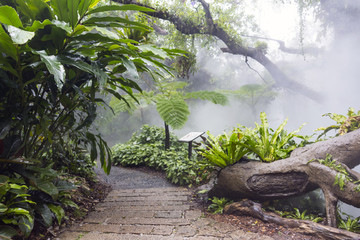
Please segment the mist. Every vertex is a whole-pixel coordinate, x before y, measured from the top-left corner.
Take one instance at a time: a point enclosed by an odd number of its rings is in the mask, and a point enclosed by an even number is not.
[[[353,107],[356,111],[360,110],[360,82],[359,78],[360,74],[360,31],[353,31],[359,28],[358,21],[350,21],[348,16],[341,12],[334,14],[339,21],[339,26],[329,20],[326,30],[315,18],[313,13],[306,13],[303,32],[299,32],[299,18],[296,7],[290,4],[288,11],[279,12],[276,7],[272,7],[273,13],[267,13],[269,17],[278,15],[284,19],[277,19],[273,26],[264,19],[260,19],[259,22],[268,23],[264,27],[272,27],[276,30],[262,29],[265,37],[278,39],[284,41],[288,47],[304,49],[309,46],[318,48],[320,53],[316,56],[306,53],[295,55],[282,52],[278,49],[279,44],[273,41],[268,41],[268,49],[267,56],[285,73],[291,78],[317,92],[323,101],[315,101],[299,93],[294,89],[275,88],[276,96],[273,100],[256,106],[256,117],[252,112],[248,105],[236,98],[230,97],[228,106],[221,106],[202,101],[193,101],[189,103],[191,113],[187,122],[183,128],[173,132],[179,137],[193,131],[208,131],[214,135],[218,135],[225,131],[229,131],[239,124],[248,127],[254,127],[254,121],[259,122],[260,112],[266,112],[271,127],[275,128],[288,117],[287,131],[297,130],[302,123],[307,123],[299,133],[303,135],[313,135],[315,129],[332,125],[334,121],[321,115],[328,113],[335,113],[346,115],[349,107]],[[197,59],[197,71],[184,81],[192,83],[193,90],[235,90],[246,84],[259,84],[272,81],[271,77],[261,65],[248,58],[248,66],[243,56],[234,55],[223,52],[219,49],[225,45],[220,40],[217,44],[218,50],[204,48],[198,44],[196,59]],[[136,124],[131,119],[127,134],[117,135],[113,142],[124,142],[131,137],[131,133],[139,129],[143,123],[163,127],[163,122],[154,107],[142,113],[145,117]],[[356,4],[350,1],[353,8],[360,12],[360,4]],[[267,11],[266,6],[258,12]],[[347,212],[354,211],[345,206]],[[282,21],[287,24],[281,26]],[[123,126],[125,122],[119,122]]]

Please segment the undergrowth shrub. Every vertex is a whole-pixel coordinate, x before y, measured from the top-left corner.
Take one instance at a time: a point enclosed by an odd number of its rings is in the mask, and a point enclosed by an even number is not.
[[[269,126],[266,114],[263,112],[260,114],[261,124],[256,124],[256,128],[247,128],[243,126],[234,129],[229,133],[224,133],[216,137],[208,133],[208,137],[205,148],[200,150],[202,156],[206,158],[210,164],[223,168],[242,160],[244,156],[264,162],[271,162],[289,157],[291,152],[296,148],[308,144],[311,136],[302,136],[297,134],[301,129],[303,125],[293,132],[288,133],[284,128],[287,123],[287,119],[283,121],[283,122],[275,131],[271,128]],[[293,139],[296,138],[303,139],[299,144]]]
[[[139,132],[135,133],[127,143],[115,145],[112,149],[114,165],[129,166],[147,166],[153,169],[158,170],[165,171],[167,177],[170,182],[181,185],[197,184],[206,179],[210,171],[210,166],[204,163],[195,156],[188,160],[188,154],[187,145],[179,142],[176,136],[170,133],[171,145],[170,149],[166,151],[164,147],[165,132],[164,129],[154,126],[144,125]]]

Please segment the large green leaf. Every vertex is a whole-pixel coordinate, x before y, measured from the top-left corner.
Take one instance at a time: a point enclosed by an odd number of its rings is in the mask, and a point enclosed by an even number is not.
[[[51,7],[52,7],[56,15],[58,20],[60,21],[64,21],[65,22],[70,23],[70,19],[68,6],[67,2],[70,0],[53,0],[49,3],[51,3]]]
[[[189,114],[190,114],[189,109],[187,104],[182,97],[174,95],[174,96],[167,97],[163,95],[158,95],[157,100],[156,106],[159,113],[162,119],[170,126],[175,129],[178,129],[182,127],[186,122]]]
[[[14,236],[18,235],[18,233],[14,228],[7,225],[0,225],[0,239],[5,240],[11,240]]]
[[[35,187],[36,187],[42,191],[50,195],[55,201],[57,198],[59,193],[57,187],[50,181],[46,179],[32,179],[35,180],[34,183]]]
[[[53,216],[52,213],[49,208],[46,204],[38,204],[36,207],[36,211],[40,214],[43,220],[46,227],[48,227],[52,225]]]
[[[131,77],[135,79],[139,79],[139,77],[137,69],[134,63],[124,56],[120,56],[121,59],[123,63],[127,70],[127,72],[130,76]]]
[[[37,51],[36,53],[40,55],[42,63],[43,62],[44,62],[49,72],[53,75],[56,82],[58,88],[61,88],[63,85],[65,81],[65,71],[64,67],[57,58],[57,57],[52,55],[50,56],[44,51]]]
[[[87,14],[91,14],[95,13],[111,11],[125,11],[130,10],[134,11],[151,12],[155,12],[155,10],[149,8],[143,7],[136,5],[129,4],[125,5],[117,5],[103,6],[95,8],[89,11]]]
[[[26,31],[16,27],[9,25],[8,27],[8,31],[12,40],[15,44],[24,44],[28,42],[30,40],[35,36],[35,34],[34,32]]]
[[[100,23],[109,23],[113,22],[118,23],[123,23],[129,25],[129,27],[132,26],[136,26],[142,28],[143,30],[147,30],[151,29],[149,26],[142,24],[138,22],[131,21],[121,17],[91,17],[82,23],[82,24],[92,26],[92,25],[96,25]]]
[[[25,30],[34,32],[45,27],[45,26],[53,24],[50,20],[47,19],[42,22],[38,21],[37,20],[33,22],[31,26],[26,27]]]
[[[61,225],[61,221],[62,219],[65,215],[64,209],[60,206],[52,205],[54,204],[49,204],[48,206],[49,208],[55,215],[59,225]]]
[[[30,19],[34,21],[34,20],[43,21],[47,19],[52,21],[53,17],[52,12],[49,6],[45,1],[41,0],[15,0],[17,4],[17,11],[26,16]]]
[[[80,5],[79,3],[78,9],[80,17],[80,18],[84,18],[83,17],[89,10],[90,9],[91,9],[97,5],[100,0],[81,0]]]
[[[16,11],[12,7],[8,6],[0,6],[0,23],[1,23],[14,26],[15,27],[23,27],[23,25]]]
[[[17,50],[12,41],[10,36],[6,33],[2,26],[0,24],[0,51],[11,57],[16,60],[17,60],[18,56],[17,55]]]

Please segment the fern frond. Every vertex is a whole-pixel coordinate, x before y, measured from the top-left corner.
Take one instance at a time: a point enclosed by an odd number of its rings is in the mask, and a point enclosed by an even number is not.
[[[159,88],[160,88],[167,91],[175,91],[179,89],[182,89],[188,85],[188,83],[181,81],[173,81],[171,82],[161,82],[163,83],[159,84]]]
[[[163,95],[158,95],[156,106],[159,113],[162,119],[170,126],[174,129],[178,129],[182,127],[186,122],[189,114],[190,114],[187,103],[180,97],[175,95],[168,97],[167,97]]]
[[[110,100],[109,106],[113,109],[115,114],[117,114],[120,112],[129,112],[131,115],[139,106],[139,105],[134,99],[134,98],[129,95],[123,95],[122,97],[127,101],[121,100],[117,99],[119,98],[113,97],[112,96],[111,102]],[[136,94],[136,98],[139,99],[141,98],[141,94]]]
[[[198,91],[196,92],[192,92],[185,94],[185,99],[189,99],[189,98],[205,100],[210,101],[215,104],[226,105],[228,102],[228,98],[223,94],[218,92],[212,91]]]

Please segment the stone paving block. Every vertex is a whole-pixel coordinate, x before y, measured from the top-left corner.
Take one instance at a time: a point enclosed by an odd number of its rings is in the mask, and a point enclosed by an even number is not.
[[[152,234],[156,235],[160,235],[167,236],[171,235],[175,227],[176,226],[171,226],[157,225],[159,226],[154,226],[153,229]]]
[[[183,202],[185,201],[167,201],[163,202],[158,200],[137,201],[119,201],[115,198],[111,199],[106,199],[104,200],[104,204],[100,205],[102,206],[107,203],[116,204],[124,206],[148,206],[154,205],[163,206],[176,205],[180,205],[187,204]]]
[[[170,236],[148,235],[127,234],[125,234],[105,233],[87,233],[81,238],[77,239],[75,238],[73,239],[69,238],[65,240],[171,240],[182,240],[184,239],[180,237]]]
[[[182,211],[188,210],[190,209],[190,205],[168,205],[164,206],[156,205],[147,205],[127,206],[119,205],[119,203],[114,202],[110,202],[113,203],[107,206],[105,205],[100,205],[98,204],[95,208],[95,210],[100,212],[115,208],[115,206],[117,210],[132,211],[171,211],[175,210]]]
[[[88,215],[89,218],[101,218],[99,219],[108,218],[135,218],[137,217],[150,218],[154,217],[155,212],[153,211],[136,211],[120,210],[108,209],[104,211],[94,212],[93,212]]]
[[[180,226],[176,228],[174,232],[175,236],[190,237],[192,237],[197,233],[197,229],[191,226]]]
[[[119,202],[126,201],[145,201],[149,200],[154,201],[186,201],[188,200],[188,196],[170,196],[172,195],[159,196],[159,194],[152,196],[146,196],[148,197],[142,196],[131,196],[127,197],[121,196],[111,196],[106,198],[107,201],[115,201]]]
[[[142,196],[146,197],[151,196],[155,196],[160,194],[164,196],[189,196],[190,194],[190,192],[186,191],[166,192],[161,192],[157,191],[153,192],[120,192],[115,190],[111,192],[110,192],[108,196],[111,197],[117,196],[118,198],[119,196],[126,197],[131,197]]]
[[[188,220],[180,218],[175,219],[165,218],[125,218],[127,219],[121,218],[110,218],[105,221],[109,224],[125,224],[130,225],[134,224],[145,225],[177,225],[175,226],[184,225],[189,225],[190,223]]]
[[[186,188],[178,187],[174,187],[170,188],[155,188],[137,189],[129,189],[117,190],[113,190],[112,193],[140,193],[157,192],[189,192]]]
[[[154,215],[155,218],[182,218],[183,211],[156,211]]]
[[[70,231],[83,232],[100,232],[107,233],[136,234],[150,234],[153,230],[154,227],[149,225],[124,225],[104,224],[84,224],[76,226],[70,228]]]
[[[193,240],[215,240],[224,239],[222,238],[207,236],[194,236],[196,237],[191,237],[186,239]],[[261,240],[263,239],[259,239],[257,240]]]

